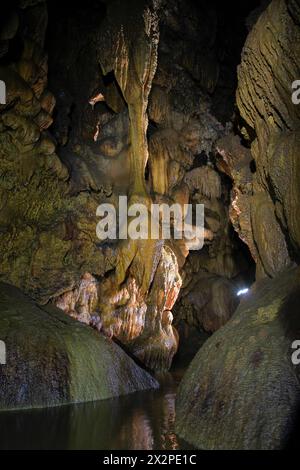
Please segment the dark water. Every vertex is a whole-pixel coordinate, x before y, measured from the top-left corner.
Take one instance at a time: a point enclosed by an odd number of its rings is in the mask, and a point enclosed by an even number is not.
[[[160,378],[161,386],[160,390],[139,392],[123,397],[96,402],[37,410],[13,411],[0,414],[0,449],[103,449],[107,450],[144,449],[148,450],[179,449],[186,449],[191,448],[174,434],[175,404],[175,398],[176,390],[182,374],[178,371]]]

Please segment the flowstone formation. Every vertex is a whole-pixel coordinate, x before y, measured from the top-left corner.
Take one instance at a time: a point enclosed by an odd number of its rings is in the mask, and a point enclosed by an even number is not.
[[[21,7],[11,10],[4,36],[7,47],[2,50],[6,64],[1,70],[1,77],[7,82],[7,103],[1,106],[1,169],[2,178],[1,193],[1,278],[19,287],[41,303],[53,302],[76,318],[86,323],[91,323],[108,335],[118,337],[117,330],[122,337],[132,340],[145,329],[145,311],[148,292],[158,267],[167,265],[172,272],[166,274],[166,293],[153,283],[151,295],[153,304],[160,291],[164,297],[153,309],[154,322],[149,321],[157,338],[162,334],[162,357],[166,349],[166,363],[156,364],[159,369],[168,367],[177,347],[177,339],[170,324],[172,316],[165,313],[165,305],[172,307],[175,300],[174,285],[180,287],[176,258],[162,242],[129,241],[119,246],[101,246],[96,234],[96,210],[98,205],[111,195],[110,202],[115,202],[118,191],[131,190],[132,199],[149,204],[151,200],[145,188],[144,171],[148,155],[146,135],[147,122],[146,113],[148,96],[156,66],[156,53],[158,37],[156,12],[145,5],[133,2],[130,9],[136,21],[135,32],[129,28],[130,16],[127,30],[108,12],[107,23],[101,33],[97,49],[103,69],[111,66],[127,103],[121,97],[117,115],[112,109],[117,108],[118,97],[114,99],[118,89],[111,91],[112,110],[106,106],[103,113],[93,115],[102,119],[100,139],[94,133],[89,140],[90,127],[79,119],[77,127],[79,138],[70,132],[69,119],[72,89],[58,92],[58,118],[53,125],[53,134],[47,130],[52,124],[55,98],[47,89],[47,57],[44,47],[47,19],[47,7],[45,2],[29,3],[23,2]],[[95,86],[102,81],[99,68],[96,78],[88,85],[86,104],[91,115],[95,104],[100,99]],[[131,304],[115,318],[114,313],[118,308],[118,295],[124,305],[130,299]],[[102,285],[101,276],[115,267],[115,274],[107,276]],[[139,35],[139,46],[135,49],[133,33]],[[112,15],[119,13],[117,4],[111,4]],[[120,165],[125,174],[118,178],[115,173]],[[11,54],[16,42],[20,45],[17,54]],[[95,57],[94,68],[99,67],[99,57]],[[100,24],[103,17],[101,10],[97,18]],[[137,331],[131,323],[141,323]],[[110,104],[109,91],[104,99]],[[111,291],[106,292],[107,282]],[[127,288],[129,293],[121,295]],[[110,45],[110,40],[118,41]]]
[[[128,206],[134,203],[141,203],[150,209],[152,198],[145,179],[145,169],[148,158],[147,126],[148,120],[146,113],[151,86],[157,63],[158,26],[157,5],[145,2],[133,2],[125,7],[124,2],[111,2],[108,6],[107,16],[99,31],[94,31],[93,39],[97,45],[97,62],[101,64],[102,76],[98,73],[98,83],[88,83],[85,112],[87,116],[93,114],[96,130],[93,136],[76,133],[71,133],[69,141],[63,150],[64,159],[72,166],[72,156],[76,153],[76,166],[73,173],[72,184],[75,191],[82,190],[93,179],[93,190],[101,191],[104,183],[110,182],[110,191],[102,191],[104,195],[103,202],[113,203],[118,211],[118,195],[128,196]],[[172,317],[171,311],[179,291],[181,283],[176,256],[163,240],[151,240],[149,235],[149,240],[124,240],[118,243],[110,243],[108,249],[115,253],[115,264],[103,279],[97,279],[87,271],[75,287],[56,298],[55,303],[76,318],[87,323],[91,323],[107,335],[118,339],[151,369],[168,369],[178,346],[177,334],[171,325]],[[56,131],[60,139],[64,135],[65,126],[58,121]],[[114,172],[120,166],[119,175]]]
[[[111,257],[105,257],[97,245],[98,240],[95,233],[97,196],[85,193],[73,194],[69,171],[56,152],[56,143],[49,129],[53,120],[52,116],[55,105],[55,98],[47,87],[47,76],[48,72],[47,57],[44,47],[47,22],[47,8],[45,2],[27,2],[23,1],[20,8],[14,8],[5,16],[4,37],[1,44],[8,46],[1,48],[1,78],[5,80],[7,92],[6,104],[0,105],[0,163],[1,183],[0,188],[1,202],[0,221],[1,219],[0,251],[1,279],[18,287],[42,303],[73,285],[87,271],[101,276],[111,265]]]
[[[191,242],[184,244],[173,243],[183,283],[174,311],[175,326],[183,321],[189,325],[212,332],[227,322],[237,305],[236,291],[241,273],[246,272],[248,265],[234,237],[228,214],[229,198],[229,187],[214,165],[214,143],[222,136],[229,132],[233,109],[231,111],[231,87],[234,87],[234,79],[231,75],[232,64],[226,63],[226,58],[220,60],[224,55],[224,45],[220,37],[220,30],[227,27],[222,23],[222,11],[218,16],[214,5],[208,6],[200,1],[196,5],[189,2],[178,1],[168,3],[161,16],[158,68],[154,78],[149,103],[150,134],[149,141],[149,181],[157,198],[181,204],[188,202],[194,204],[205,204],[205,243],[202,251],[187,251],[193,247]],[[231,39],[233,48],[235,41],[234,35]]]
[[[1,279],[18,287],[42,305],[52,303],[74,318],[93,327],[110,338],[116,339],[152,370],[168,370],[177,350],[179,338],[175,326],[182,321],[212,333],[229,320],[236,306],[235,289],[240,276],[247,268],[231,226],[228,215],[230,186],[214,163],[214,146],[216,141],[228,136],[233,105],[234,81],[231,74],[234,68],[226,56],[218,21],[222,21],[222,11],[217,14],[216,6],[178,0],[168,2],[131,0],[127,2],[112,0],[103,3],[93,1],[92,12],[82,4],[73,9],[43,1],[21,2],[6,15],[1,40],[1,76],[7,83],[7,104],[1,106],[0,166],[1,178]],[[144,204],[149,212],[152,203],[205,205],[204,249],[199,252],[190,251],[199,245],[199,239],[99,240],[95,232],[99,219],[96,214],[99,203],[109,203],[119,210],[119,196],[126,196],[129,204]],[[234,46],[236,37],[228,33]]]
[[[218,168],[232,180],[231,203],[229,213],[234,228],[247,245],[256,264],[256,282],[227,324],[213,335],[204,345],[192,362],[180,386],[177,402],[177,433],[201,449],[277,449],[295,445],[299,428],[299,366],[292,361],[292,343],[299,338],[299,324],[296,313],[299,302],[299,241],[299,142],[300,108],[292,102],[292,83],[300,73],[300,10],[298,1],[273,0],[263,10],[252,14],[249,21],[250,31],[243,50],[241,64],[238,69],[237,105],[240,113],[236,134],[230,133],[216,143]]]

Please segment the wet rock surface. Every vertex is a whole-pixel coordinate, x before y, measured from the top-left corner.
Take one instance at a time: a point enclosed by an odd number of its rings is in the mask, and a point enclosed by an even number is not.
[[[20,293],[14,302],[4,294],[12,313],[12,337],[19,340],[22,325],[27,343],[21,343],[31,363],[51,386],[52,393],[40,383],[35,393],[33,372],[16,356],[22,374],[10,403],[3,398],[5,407],[63,403],[125,393],[155,382],[114,345],[113,339],[151,370],[168,371],[179,348],[190,340],[199,348],[198,334],[212,335],[187,372],[178,400],[178,428],[181,434],[191,433],[196,445],[211,448],[282,448],[290,427],[298,380],[286,358],[287,338],[280,320],[281,310],[298,281],[299,247],[299,138],[300,108],[291,102],[291,83],[299,74],[300,21],[298,0],[274,0],[270,2],[241,2],[234,7],[234,15],[216,1],[169,0],[90,1],[72,8],[63,2],[25,1],[8,4],[8,14],[1,17],[0,48],[0,79],[7,83],[7,104],[0,104],[0,279],[21,289],[39,304],[22,311]],[[176,238],[174,232],[182,231],[180,218],[171,220],[172,235],[144,239],[100,240],[96,233],[98,204],[112,204],[118,214],[121,196],[127,196],[128,205],[144,204],[149,220],[152,204],[205,205],[204,247],[199,236]],[[255,263],[257,280],[274,279],[274,283],[257,284],[245,318],[245,302],[238,307],[237,290],[252,283]],[[29,325],[41,328],[41,338],[46,338],[50,363],[43,359],[46,353],[39,336],[29,336]],[[250,397],[258,389],[261,404],[253,406]],[[269,398],[280,407],[277,414],[266,406]],[[124,362],[128,371],[128,384],[119,369]],[[95,361],[104,347],[107,361]],[[237,420],[236,433],[226,433]],[[249,367],[249,378],[243,376],[242,367]],[[266,423],[272,419],[273,432],[267,431]],[[11,330],[3,316],[4,333]],[[9,367],[7,371],[14,378],[17,371]],[[68,342],[74,330],[75,343]],[[225,359],[225,369],[221,364],[220,353]],[[198,411],[203,426],[198,427]],[[126,212],[126,223],[133,220]],[[219,419],[223,424],[214,432]]]
[[[225,55],[219,29],[225,24],[217,7],[178,0],[170,2],[166,9],[162,2],[113,0],[106,3],[91,2],[89,9],[82,5],[72,9],[62,3],[41,1],[12,6],[3,26],[3,64],[1,72],[8,85],[7,104],[1,106],[0,168],[1,190],[1,279],[22,289],[41,304],[53,303],[74,318],[120,341],[149,367],[157,370],[168,369],[178,348],[178,336],[174,324],[183,318],[179,311],[172,311],[186,275],[183,267],[190,251],[200,240],[130,240],[102,242],[97,238],[97,208],[100,203],[112,203],[118,212],[120,195],[128,197],[128,204],[143,203],[150,210],[151,203],[205,204],[205,235],[206,255],[201,258],[206,277],[216,281],[216,288],[210,287],[219,300],[210,304],[206,313],[195,311],[195,324],[214,331],[232,315],[232,299],[224,287],[241,272],[233,255],[239,247],[230,230],[228,216],[229,190],[211,159],[215,141],[228,133],[230,114],[233,110],[234,82],[230,60]],[[199,279],[193,295],[200,298],[192,305],[199,305],[208,292],[207,281]],[[201,321],[203,315],[213,318]],[[229,40],[234,44],[234,33]]]
[[[66,316],[62,311],[52,306],[40,307],[16,288],[1,282],[0,287],[0,337],[6,344],[6,365],[0,365],[0,409],[33,408],[104,399],[134,392],[158,387],[158,382],[144,370],[139,367],[120,347],[104,336]]]
[[[298,188],[298,176],[299,107],[295,106],[291,97],[291,76],[296,77],[299,71],[299,3],[274,0],[252,14],[248,23],[250,31],[243,49],[241,63],[238,70],[237,104],[240,115],[237,121],[237,132],[224,136],[216,142],[217,168],[232,180],[229,217],[238,235],[248,246],[256,265],[256,283],[228,322],[209,339],[196,356],[187,372],[180,389],[177,402],[177,431],[200,449],[274,449],[289,446],[299,428],[299,370],[292,362],[292,342],[299,337],[299,325],[296,312],[299,301],[299,269],[291,266],[298,264],[297,225],[299,205]]]
[[[220,154],[219,168],[231,177],[233,181],[230,215],[233,225],[241,237],[249,247],[251,254],[257,265],[257,277],[274,276],[298,261],[299,248],[297,244],[298,232],[297,223],[299,206],[298,183],[299,125],[300,121],[299,107],[292,102],[292,82],[299,74],[299,49],[300,45],[299,16],[299,8],[296,2],[273,0],[257,17],[246,40],[238,73],[237,104],[241,118],[239,126],[240,142],[237,136],[228,136],[217,143],[217,149]]]
[[[300,273],[298,268],[272,279],[260,281],[254,286],[228,323],[207,340],[191,363],[180,386],[176,404],[176,430],[181,437],[201,449],[276,449],[289,446],[298,423],[299,410],[300,374],[299,367],[292,364],[292,342],[298,338],[300,325],[297,313],[300,291]]]

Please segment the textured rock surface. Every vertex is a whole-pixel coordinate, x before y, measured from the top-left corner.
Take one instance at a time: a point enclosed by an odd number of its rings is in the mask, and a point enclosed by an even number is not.
[[[183,204],[189,202],[193,204],[205,204],[205,247],[199,252],[193,251],[187,256],[190,245],[173,243],[172,247],[177,257],[183,284],[183,289],[173,310],[175,327],[182,319],[190,325],[214,331],[229,319],[235,308],[233,293],[234,284],[230,281],[246,269],[246,262],[242,255],[236,256],[239,247],[231,233],[228,214],[229,196],[228,186],[224,183],[211,160],[215,140],[227,133],[227,128],[224,124],[224,116],[231,117],[227,113],[231,106],[230,89],[234,82],[232,76],[227,82],[226,65],[219,60],[223,53],[223,44],[220,40],[218,27],[227,29],[212,6],[200,2],[196,4],[191,2],[178,1],[169,3],[161,15],[157,70],[150,95],[148,111],[150,121],[149,144],[149,182],[159,201]],[[229,289],[222,289],[221,285],[228,285]],[[220,91],[223,96],[220,104]]]
[[[207,38],[215,25],[213,17],[209,15],[210,29],[199,13],[202,9],[177,0],[166,9],[160,9],[150,2],[132,2],[125,8],[122,2],[110,2],[105,21],[101,12],[96,13],[91,26],[91,19],[66,13],[67,19],[59,22],[60,26],[51,32],[58,46],[50,54],[50,82],[58,99],[58,117],[54,122],[55,134],[61,146],[59,153],[71,172],[71,183],[74,191],[90,190],[103,193],[103,184],[107,187],[105,200],[118,206],[117,195],[128,194],[130,202],[142,202],[148,205],[152,202],[167,203],[204,202],[209,210],[205,233],[207,245],[215,241],[209,256],[215,256],[220,250],[217,275],[233,277],[238,273],[238,267],[222,270],[222,255],[226,261],[227,267],[235,263],[230,261],[236,244],[230,239],[227,213],[222,199],[229,195],[214,167],[205,165],[214,140],[224,132],[225,128],[210,112],[211,99],[209,93],[217,87],[218,73],[216,34],[211,38],[212,49],[203,61],[202,56],[206,48],[206,40],[198,42],[198,28]],[[104,280],[95,278],[89,288],[83,276],[61,295],[56,296],[56,304],[73,316],[88,323],[96,316],[99,320],[97,326],[109,336],[114,336],[146,361],[148,366],[160,368],[170,365],[169,351],[176,352],[173,328],[164,328],[163,316],[171,320],[172,314],[164,313],[163,303],[158,298],[162,283],[166,286],[162,297],[168,297],[168,287],[161,278],[173,278],[180,284],[181,270],[189,251],[188,243],[174,241],[168,242],[137,241],[123,242],[114,246],[116,257],[115,267]],[[174,59],[174,28],[183,34],[188,31],[189,50],[184,40],[175,45],[177,53]],[[79,24],[90,31],[86,40],[78,39],[76,32]],[[78,63],[86,72],[83,83],[75,79]],[[79,52],[70,57],[69,51],[76,41],[80,43]],[[92,306],[90,292],[96,285],[98,300]],[[62,67],[62,76],[58,77],[53,71],[58,65]],[[164,266],[169,272],[156,274],[159,266]],[[171,250],[173,254],[165,264],[165,253]],[[194,9],[195,21],[190,21],[190,8]],[[59,45],[65,35],[67,39],[62,50]],[[99,77],[98,60],[103,68]],[[90,43],[98,44],[91,50]],[[158,43],[158,17],[160,34]],[[145,111],[147,106],[149,124]],[[140,36],[139,46],[135,41]],[[147,127],[147,141],[144,135]],[[145,63],[149,69],[146,74]]]
[[[47,23],[47,9],[44,1],[27,9],[24,1],[21,9],[12,9],[12,16],[23,19],[13,31],[5,59],[5,65],[1,69],[1,76],[7,84],[7,104],[1,105],[0,122],[0,222],[1,226],[0,249],[1,279],[16,285],[42,303],[46,303],[53,295],[63,292],[77,283],[83,273],[89,271],[99,276],[112,266],[112,256],[103,256],[97,245],[98,240],[95,233],[96,217],[96,209],[99,203],[99,194],[92,195],[85,193],[75,194],[68,169],[56,153],[56,141],[48,130],[52,122],[52,115],[55,104],[55,97],[47,90],[47,55],[44,49],[44,42]],[[15,54],[15,44],[19,45]]]
[[[10,14],[5,18],[1,42],[2,74],[8,85],[8,103],[1,106],[0,121],[0,245],[1,279],[19,287],[42,304],[52,302],[73,317],[122,342],[151,368],[164,369],[169,367],[178,345],[178,335],[174,327],[184,316],[185,306],[175,312],[173,308],[183,281],[189,293],[194,285],[193,300],[189,306],[191,325],[214,331],[231,317],[233,309],[231,294],[232,281],[243,271],[236,259],[236,252],[240,248],[233,236],[228,217],[229,191],[212,160],[215,140],[227,135],[234,102],[235,68],[226,52],[227,45],[221,37],[225,30],[237,64],[244,32],[232,32],[223,15],[225,8],[200,2],[173,0],[167,4],[159,1],[112,0],[107,2],[94,2],[72,8],[55,2],[22,2],[18,7],[10,6]],[[102,242],[96,237],[96,209],[101,202],[113,204],[118,211],[119,195],[126,195],[129,203],[142,203],[149,207],[152,202],[205,204],[205,249],[198,262],[183,267],[190,250],[200,240],[130,240]],[[200,271],[196,284],[190,279]],[[203,298],[208,308],[202,308]],[[237,27],[239,20],[231,22]]]
[[[215,333],[196,358],[183,381],[178,404],[178,429],[182,435],[199,446],[210,448],[281,448],[290,430],[299,387],[297,375],[287,357],[289,336],[282,315],[290,318],[291,299],[298,304],[293,292],[299,283],[299,272],[291,269],[299,262],[300,234],[300,159],[300,107],[291,103],[292,82],[300,77],[300,0],[274,0],[264,2],[244,21],[251,2],[238,2],[233,16],[225,4],[203,0],[120,0],[94,1],[72,6],[44,0],[25,0],[7,3],[9,12],[0,18],[0,79],[7,83],[7,104],[0,104],[0,279],[21,288],[43,307],[29,303],[16,291],[14,302],[6,296],[2,303],[9,306],[0,323],[17,366],[11,365],[5,370],[14,378],[10,384],[2,374],[3,392],[12,393],[11,401],[2,406],[51,404],[116,395],[154,382],[109,341],[114,338],[152,370],[168,370],[180,343],[176,326],[187,342],[189,332]],[[149,219],[151,203],[205,205],[204,249],[192,252],[200,238],[98,240],[96,233],[98,204],[109,203],[119,210],[119,196],[128,196],[128,204],[139,203],[146,205]],[[255,263],[257,279],[274,278],[257,286],[231,319],[237,304],[236,289],[251,281],[249,257],[238,237],[246,244]],[[94,331],[59,314],[54,305],[75,319],[98,330]],[[123,361],[130,377],[126,386],[120,370]],[[28,360],[39,373],[36,379],[27,368]],[[8,341],[20,341],[26,358],[21,359],[22,351]],[[181,226],[174,216],[171,229]],[[31,330],[40,332],[32,337]]]
[[[188,325],[198,327],[199,329],[203,328],[206,332],[213,332],[217,330],[229,320],[238,304],[238,299],[236,295],[236,285],[224,277],[211,274],[204,271],[198,271],[192,282],[183,289],[180,297],[180,301],[175,311],[180,319],[185,321]]]
[[[260,279],[228,323],[213,335],[201,349],[188,370],[180,388],[177,405],[177,429],[180,435],[200,448],[215,449],[267,449],[282,448],[289,443],[299,413],[299,370],[291,362],[291,344],[299,335],[299,324],[297,317],[300,284],[299,269],[290,267],[299,263],[298,226],[300,202],[299,193],[299,106],[294,105],[291,98],[293,80],[300,75],[300,53],[299,2],[274,0],[249,17],[250,31],[243,50],[241,64],[238,69],[237,105],[240,114],[237,118],[237,135],[230,133],[216,142],[217,168],[229,177],[233,183],[229,213],[233,227],[248,246],[256,265],[256,278]]]
[[[217,149],[222,157],[219,168],[226,172],[233,180],[232,200],[230,213],[233,224],[240,236],[248,245],[252,255],[257,264],[257,277],[273,276],[298,261],[299,251],[299,188],[299,144],[300,108],[292,102],[292,82],[299,76],[300,64],[300,50],[299,7],[297,2],[278,0],[273,0],[254,23],[244,46],[241,64],[238,71],[237,105],[241,116],[240,125],[240,132],[249,149],[245,149],[238,141],[237,137],[231,136],[218,142]]]
[[[94,20],[88,18],[91,29],[87,38],[82,40],[83,47],[93,41],[98,41],[96,52],[84,62],[90,82],[78,79],[78,88],[83,91],[76,95],[77,82],[68,83],[68,71],[74,67],[77,75],[76,53],[82,59],[73,42],[68,43],[76,58],[67,49],[69,64],[61,63],[62,77],[57,91],[58,101],[58,117],[52,127],[56,142],[47,129],[52,123],[51,115],[55,104],[54,96],[47,91],[47,57],[44,50],[44,40],[47,22],[47,9],[44,1],[41,5],[13,10],[17,18],[22,16],[22,25],[13,29],[22,45],[20,56],[10,61],[8,52],[8,65],[0,71],[8,85],[8,101],[1,108],[1,139],[0,143],[1,161],[1,278],[20,287],[43,304],[51,300],[74,317],[86,323],[92,323],[91,316],[98,316],[97,329],[102,322],[109,336],[118,336],[119,325],[107,307],[114,304],[119,292],[129,286],[130,296],[133,284],[141,303],[142,317],[138,317],[139,305],[134,305],[134,298],[130,299],[135,323],[141,323],[136,335],[144,328],[146,300],[162,251],[162,243],[130,241],[118,246],[102,247],[96,235],[96,208],[101,201],[116,203],[118,194],[131,193],[130,202],[145,202],[148,206],[152,199],[146,191],[144,174],[148,153],[146,136],[147,122],[146,111],[152,78],[155,72],[158,35],[155,8],[145,2],[132,2],[128,11],[121,2],[110,2],[105,23],[99,33],[99,25],[103,19],[102,10],[96,11]],[[102,96],[96,86],[105,86],[98,66],[100,61],[104,74],[114,73],[115,81]],[[105,99],[113,108],[103,107],[92,113],[96,103]],[[70,116],[74,97],[71,93],[75,93],[78,108],[72,122]],[[102,284],[98,278],[115,267],[116,271]],[[67,19],[70,39],[75,38],[71,20]],[[130,318],[121,333],[120,339],[124,338],[124,330],[132,330]],[[79,24],[84,18],[75,18],[75,32]],[[124,323],[126,315],[121,312],[120,316]],[[173,346],[177,343],[170,331]],[[130,27],[134,15],[135,29]],[[109,304],[99,312],[107,299]],[[125,30],[122,25],[123,20],[128,23]],[[57,143],[60,156],[55,153]],[[119,99],[119,88],[124,96]],[[158,316],[162,322],[163,310]],[[110,293],[104,292],[109,284]],[[175,273],[177,263],[173,257]],[[45,21],[40,21],[42,11]],[[166,349],[169,364],[169,348]]]
[[[155,388],[159,385],[147,372],[143,370],[116,345],[110,340],[64,315],[60,310],[53,307],[40,307],[14,287],[0,283],[0,338],[6,342],[6,365],[0,365],[0,409],[6,409],[60,405],[66,403],[104,399],[150,388]]]
[[[294,426],[297,422],[300,403],[300,373],[299,366],[293,366],[291,356],[293,352],[292,342],[299,337],[300,326],[298,311],[300,292],[300,272],[298,268],[287,272],[272,280],[262,280],[256,284],[238,308],[231,320],[207,341],[193,360],[179,388],[176,409],[177,422],[176,428],[179,435],[201,449],[277,449],[288,445]]]

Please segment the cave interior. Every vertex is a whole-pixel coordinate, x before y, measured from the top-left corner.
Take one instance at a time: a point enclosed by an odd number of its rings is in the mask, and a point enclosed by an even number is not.
[[[300,425],[300,359],[292,354],[300,347],[300,317],[297,311],[300,293],[300,99],[293,99],[293,83],[300,78],[300,0],[246,0],[242,2],[209,0],[90,0],[75,3],[59,0],[4,1],[0,21],[0,80],[6,95],[0,106],[0,358],[0,417],[10,436],[2,439],[2,446],[33,446],[42,435],[47,447],[58,445],[53,436],[61,425],[60,446],[71,446],[66,436],[72,433],[72,447],[83,445],[66,411],[51,411],[55,405],[83,403],[75,416],[84,429],[93,426],[104,447],[123,445],[130,449],[138,448],[257,449],[277,449],[297,445]],[[100,219],[112,206],[118,235],[124,222],[133,227],[133,213],[123,211],[124,196],[128,206],[143,205],[148,223],[153,205],[176,206],[181,213],[191,206],[190,232],[195,227],[196,207],[204,206],[203,228],[189,239],[182,218],[171,217],[169,236],[165,236],[159,218],[159,237],[153,237],[148,225],[145,237],[99,236]],[[115,440],[109,440],[99,422],[107,420],[112,408],[116,424],[108,423]],[[139,409],[150,418],[154,438],[138,419]],[[52,437],[40,434],[41,422],[46,419],[53,431]],[[31,437],[15,439],[18,427]],[[108,401],[122,396],[119,404]],[[28,429],[35,429],[34,439]]]

